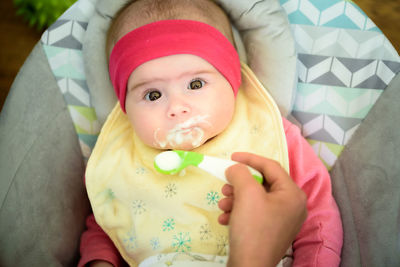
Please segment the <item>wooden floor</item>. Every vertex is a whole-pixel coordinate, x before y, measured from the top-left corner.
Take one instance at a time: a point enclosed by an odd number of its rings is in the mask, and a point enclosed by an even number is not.
[[[41,33],[34,29],[28,27],[26,22],[24,22],[22,18],[15,15],[15,9],[13,5],[13,0],[0,0],[0,90],[0,111],[16,74],[33,47],[40,39]],[[400,0],[353,0],[375,23],[384,33],[393,44],[400,54]],[[323,1],[330,1],[328,0],[320,0]]]

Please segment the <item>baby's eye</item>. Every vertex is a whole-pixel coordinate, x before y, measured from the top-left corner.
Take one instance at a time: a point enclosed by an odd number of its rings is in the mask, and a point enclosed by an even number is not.
[[[197,79],[192,80],[189,84],[188,89],[194,90],[199,89],[203,87],[205,83],[203,80]]]
[[[160,91],[158,91],[154,90],[156,91],[152,91],[148,92],[145,96],[145,99],[150,101],[154,101],[160,98],[162,95]]]

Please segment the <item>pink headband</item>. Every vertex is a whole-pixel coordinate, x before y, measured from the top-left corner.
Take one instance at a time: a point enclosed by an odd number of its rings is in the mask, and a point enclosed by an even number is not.
[[[225,36],[213,27],[207,24],[196,21],[186,20],[162,20],[157,22],[151,23],[138,28],[130,32],[121,38],[115,45],[110,56],[109,67],[110,78],[122,109],[125,113],[125,103],[127,84],[130,74],[140,65],[150,60],[166,56],[178,54],[192,54],[201,57],[207,61],[212,65],[225,77],[232,87],[235,95],[237,94],[241,81],[240,62],[239,57],[234,47]]]

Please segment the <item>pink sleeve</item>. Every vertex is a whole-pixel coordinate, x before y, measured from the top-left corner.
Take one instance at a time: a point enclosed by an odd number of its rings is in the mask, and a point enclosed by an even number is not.
[[[112,242],[106,234],[100,227],[96,222],[93,214],[90,214],[86,220],[87,230],[82,234],[80,244],[80,250],[81,258],[79,262],[78,267],[84,266],[90,262],[95,260],[99,260],[106,261],[112,264],[116,267],[122,266],[124,262],[122,258]]]
[[[293,244],[294,256],[293,267],[306,266],[322,266],[326,267],[339,266],[343,238],[342,225],[339,211],[336,203],[332,195],[330,177],[326,168],[319,159],[308,143],[302,136],[298,127],[283,119],[284,128],[287,140],[290,166],[290,175],[296,183],[307,195],[307,204],[308,216]]]

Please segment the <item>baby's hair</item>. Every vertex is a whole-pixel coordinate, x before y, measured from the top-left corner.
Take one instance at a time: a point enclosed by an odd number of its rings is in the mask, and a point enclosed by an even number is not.
[[[107,33],[106,48],[107,59],[108,58],[115,43],[122,37],[118,31],[127,26],[130,31],[134,29],[153,22],[161,20],[180,19],[187,19],[198,20],[208,24],[216,28],[229,39],[232,44],[234,44],[232,31],[230,22],[228,17],[221,7],[212,0],[131,0],[124,5],[116,14],[111,24]]]

